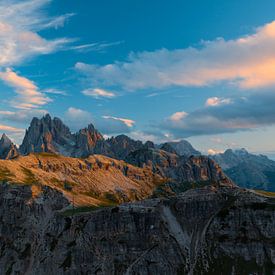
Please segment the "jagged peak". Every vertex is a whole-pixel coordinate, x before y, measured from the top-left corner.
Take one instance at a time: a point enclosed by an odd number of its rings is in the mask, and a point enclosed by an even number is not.
[[[1,140],[6,141],[10,141],[11,143],[11,139],[4,133],[3,132],[1,139]]]
[[[3,133],[1,138],[0,141],[0,147],[5,148],[11,146],[13,144],[10,138],[4,133]]]

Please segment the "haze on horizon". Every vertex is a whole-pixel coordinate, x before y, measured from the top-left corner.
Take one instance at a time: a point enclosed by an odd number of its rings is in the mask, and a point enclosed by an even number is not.
[[[124,133],[136,139],[158,141],[187,139],[201,152],[219,152],[229,148],[247,148],[250,152],[262,153],[274,158],[275,154],[275,146],[273,139],[275,132],[275,26],[274,1],[220,1],[174,1],[119,0],[115,1],[101,0],[88,1],[59,0],[42,0],[10,1],[0,0],[0,133],[7,133],[17,143],[21,142],[25,130],[33,116],[40,117],[47,113],[59,117],[75,131],[92,122],[100,131],[109,136]]]

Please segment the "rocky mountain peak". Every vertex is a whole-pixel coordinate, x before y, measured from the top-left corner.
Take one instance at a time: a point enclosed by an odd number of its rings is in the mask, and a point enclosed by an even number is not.
[[[185,156],[189,156],[193,155],[198,156],[202,154],[194,148],[188,141],[184,140],[179,140],[181,141],[167,142],[167,144],[168,144],[176,151],[178,155]]]
[[[236,183],[240,186],[250,188],[267,190],[268,191],[274,191],[275,169],[275,162],[262,155],[256,155],[249,153],[246,149],[242,148],[237,150],[227,149],[224,153],[211,156],[222,168],[229,177]]]
[[[170,143],[164,143],[161,147],[160,149],[173,154],[177,154],[177,152],[174,148]]]
[[[9,147],[12,143],[12,142],[8,136],[4,133],[3,134],[0,140],[0,147],[3,148]]]
[[[17,147],[13,144],[9,137],[4,133],[1,138],[0,141],[0,159],[11,159],[16,157],[19,155]]]
[[[74,156],[82,157],[86,157],[87,156],[95,153],[95,148],[98,142],[100,141],[104,141],[104,138],[101,133],[97,130],[95,128],[93,124],[89,124],[87,128],[82,129],[77,133],[75,134],[76,146],[76,147],[74,151]]]
[[[151,141],[146,141],[144,145],[144,148],[148,149],[152,148],[153,150],[155,148],[155,144]]]
[[[68,156],[66,149],[72,144],[73,140],[73,136],[68,128],[60,119],[56,118],[52,119],[50,115],[46,114],[45,116],[40,119],[34,117],[30,125],[30,126],[26,132],[22,145],[20,147],[20,152],[25,155],[33,152],[40,152],[61,153]]]

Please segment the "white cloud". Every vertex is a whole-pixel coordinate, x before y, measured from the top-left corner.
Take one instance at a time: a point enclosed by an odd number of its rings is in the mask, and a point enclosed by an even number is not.
[[[225,104],[230,104],[232,102],[231,99],[227,98],[222,98],[214,97],[210,97],[212,98],[208,98],[205,103],[205,106],[211,107],[212,106],[219,106]]]
[[[44,29],[53,27],[56,28],[62,26],[67,19],[73,15],[69,14],[51,18],[45,15],[43,10],[44,6],[52,1],[49,0],[30,0],[26,1],[0,1],[0,68],[4,66],[5,67],[17,65],[21,63],[27,59],[36,55],[47,54],[51,53],[63,48],[68,43],[73,41],[67,38],[62,38],[49,40],[42,37],[38,32]]]
[[[125,118],[121,118],[110,116],[103,116],[104,119],[107,119],[119,121],[123,123],[128,127],[130,127],[130,128],[134,126],[135,122],[134,120],[129,119]]]
[[[64,120],[64,121],[72,130],[76,131],[80,129],[81,128],[85,127],[89,124],[94,122],[94,120],[92,114],[82,109],[77,108],[73,107],[69,107],[65,113]]]
[[[225,40],[221,38],[211,41],[203,41],[200,48],[189,47],[189,48],[173,50],[161,49],[156,51],[150,52],[131,53],[126,61],[120,61],[102,66],[100,65],[90,65],[78,62],[75,67],[88,76],[93,85],[118,86],[126,90],[134,90],[150,88],[166,88],[170,86],[195,86],[200,87],[218,83],[222,81],[236,85],[240,88],[245,89],[249,89],[275,86],[275,21],[270,23],[256,29],[255,33],[233,40]]]
[[[59,95],[67,96],[68,95],[66,91],[61,90],[52,88],[47,89],[43,90],[43,93],[45,93]]]
[[[171,115],[170,118],[171,121],[179,121],[188,116],[188,113],[187,113],[183,111],[181,112],[177,112]]]
[[[90,43],[88,44],[78,45],[70,47],[71,50],[75,50],[81,52],[85,52],[94,51],[99,52],[103,51],[108,48],[110,47],[119,45],[123,43],[125,41],[118,41],[114,42],[109,42],[111,43],[103,42]]]
[[[10,69],[6,69],[6,72],[0,72],[0,79],[7,85],[15,89],[17,96],[10,101],[12,107],[20,109],[30,109],[37,108],[46,104],[52,100],[46,96],[41,92],[39,90],[37,86],[30,80],[24,77],[20,76],[16,73]]]
[[[93,88],[95,89],[89,89],[82,91],[83,94],[87,96],[90,96],[96,98],[114,98],[116,96],[113,92],[107,91],[103,89],[97,88]]]

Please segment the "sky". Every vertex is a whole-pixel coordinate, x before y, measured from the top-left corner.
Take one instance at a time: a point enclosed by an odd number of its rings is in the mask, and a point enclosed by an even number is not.
[[[205,154],[221,152],[228,148],[246,148],[250,151],[275,158],[275,13],[275,2],[271,0],[260,1],[252,0],[203,0],[199,1],[175,0],[89,0],[25,0],[18,1],[0,0],[0,133],[7,133],[17,144],[21,143],[25,130],[34,116],[41,117],[47,113],[61,118],[75,132],[92,122],[106,137],[123,133],[140,140],[151,140],[157,143],[172,140],[186,139]]]

